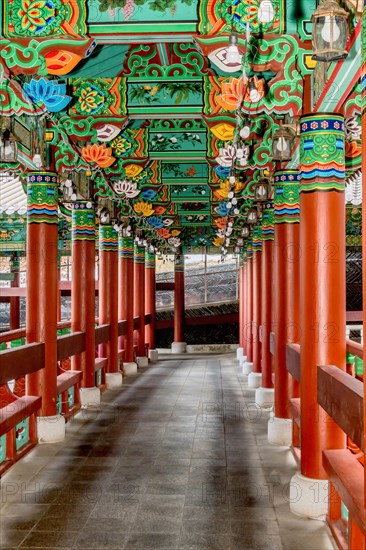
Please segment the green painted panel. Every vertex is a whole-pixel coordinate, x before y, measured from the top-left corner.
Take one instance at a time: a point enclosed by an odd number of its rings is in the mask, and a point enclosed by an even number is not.
[[[111,44],[96,48],[92,55],[79,63],[74,71],[70,73],[69,77],[87,78],[108,77],[110,78],[118,76],[121,72],[122,67],[129,48],[129,46],[124,44]]]
[[[75,402],[75,388],[74,386],[70,388],[68,388],[68,404],[71,409],[74,406]]]
[[[205,185],[171,185],[170,188],[171,199],[173,203],[181,202],[185,202],[189,200],[196,202],[209,202],[210,198],[210,190],[209,186]]]
[[[184,163],[182,162],[178,163],[162,162],[162,179],[164,183],[170,183],[174,184],[179,183],[191,184],[196,183],[206,183],[208,179],[208,165],[206,161],[205,163],[189,162]]]
[[[62,412],[62,395],[60,394],[57,395],[56,408],[57,414],[61,414]]]
[[[157,32],[156,23],[160,26],[162,20],[166,24],[176,24],[180,22],[198,22],[198,17],[197,10],[198,0],[87,0],[88,15],[87,22],[89,26],[89,32],[92,32],[90,27],[94,24],[124,24],[124,33],[126,33],[126,26],[135,28],[135,23],[154,23],[154,32]]]
[[[0,437],[0,463],[5,461],[6,459],[6,434],[5,434]]]
[[[29,440],[29,417],[24,420],[16,425],[15,432],[16,430],[16,449],[17,451],[26,444]]]

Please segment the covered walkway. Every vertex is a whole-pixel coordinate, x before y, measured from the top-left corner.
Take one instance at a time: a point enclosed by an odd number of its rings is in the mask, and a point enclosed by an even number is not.
[[[126,376],[123,387],[103,393],[101,407],[81,411],[67,423],[66,440],[60,443],[39,445],[3,475],[1,513],[1,548],[158,549],[178,549],[326,550],[335,548],[325,523],[295,516],[288,509],[288,483],[297,469],[289,447],[273,447],[268,443],[267,430],[269,412],[254,406],[254,391],[250,389],[233,354],[217,355],[196,355],[164,359],[133,376]]]

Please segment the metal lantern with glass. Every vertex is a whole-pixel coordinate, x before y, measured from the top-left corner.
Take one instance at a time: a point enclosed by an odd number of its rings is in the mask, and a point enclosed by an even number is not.
[[[291,128],[284,125],[276,130],[272,137],[272,156],[273,160],[278,161],[287,161],[291,159],[292,149],[293,143],[296,136],[296,132]]]
[[[334,0],[325,0],[317,9],[312,16],[313,30],[313,59],[318,61],[327,62],[335,61],[346,58],[348,54],[346,48],[348,33],[348,26],[349,14]]]

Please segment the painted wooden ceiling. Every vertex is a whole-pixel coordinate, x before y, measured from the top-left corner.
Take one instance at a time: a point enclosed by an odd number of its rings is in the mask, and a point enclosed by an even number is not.
[[[311,16],[316,7],[315,0],[75,0],[5,0],[2,5],[2,36],[0,40],[2,72],[0,87],[3,114],[16,120],[20,152],[18,164],[0,168],[23,173],[33,167],[32,134],[37,133],[46,138],[45,157],[64,178],[71,174],[78,188],[80,199],[89,196],[109,208],[114,219],[127,218],[159,247],[181,244],[187,249],[221,247],[222,229],[232,220],[234,230],[229,245],[241,245],[241,231],[254,198],[254,187],[260,177],[276,170],[271,153],[272,135],[281,122],[295,122],[303,114],[305,93],[311,95],[308,101],[314,109],[321,104],[323,112],[333,110],[335,101],[339,101],[346,115],[348,176],[360,169],[360,86],[357,71],[352,71],[354,56],[341,63],[349,69],[345,78],[335,65],[315,64],[311,58]],[[238,32],[240,53],[244,53],[247,23],[251,31],[251,41],[246,51],[250,76],[257,79],[260,95],[255,102],[245,95],[241,107],[241,124],[250,123],[250,132],[244,143],[249,151],[247,162],[235,164],[237,178],[234,191],[237,204],[230,207],[228,174],[233,161],[232,142],[237,121],[237,106],[243,92],[242,68],[226,60],[230,32]],[[360,25],[349,4],[352,13],[350,48],[360,49]],[[67,236],[68,205],[60,208],[67,221],[61,220]],[[295,144],[291,169],[298,166],[298,149]]]

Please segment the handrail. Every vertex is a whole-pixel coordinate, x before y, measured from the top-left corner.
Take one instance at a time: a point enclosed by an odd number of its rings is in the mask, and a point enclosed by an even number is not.
[[[59,361],[81,353],[85,351],[86,347],[86,334],[83,332],[73,332],[75,333],[68,334],[58,337],[57,342],[57,360]]]
[[[318,402],[322,407],[333,419],[336,423],[352,440],[362,450],[364,446],[363,437],[364,424],[363,419],[363,402],[364,394],[363,383],[344,371],[335,366],[318,366],[317,388],[318,394]]]
[[[0,386],[11,380],[16,379],[44,368],[45,364],[45,343],[33,343],[15,348],[0,351],[0,361],[1,365],[0,374]]]
[[[110,331],[111,325],[109,324],[105,324],[99,326],[95,328],[95,344],[98,345],[109,341],[110,339]]]
[[[300,358],[300,344],[286,344],[286,367],[289,373],[299,382],[301,381]]]
[[[347,353],[349,353],[353,355],[355,355],[361,359],[363,359],[363,344],[360,344],[354,341],[347,339],[346,342],[346,349]]]

